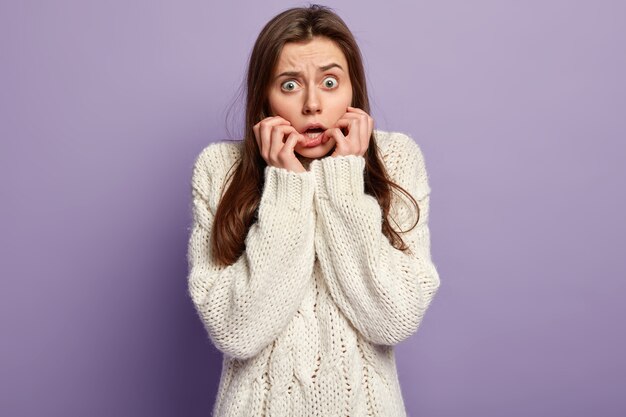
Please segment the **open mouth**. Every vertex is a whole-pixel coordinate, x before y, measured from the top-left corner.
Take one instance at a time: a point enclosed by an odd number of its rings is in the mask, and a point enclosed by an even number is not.
[[[324,129],[320,128],[312,128],[307,130],[302,134],[311,139],[317,138],[320,134],[324,132]]]
[[[327,130],[322,127],[315,127],[306,130],[301,134],[306,138],[302,146],[309,148],[317,146],[325,143],[330,139],[327,137],[325,137],[324,132]]]

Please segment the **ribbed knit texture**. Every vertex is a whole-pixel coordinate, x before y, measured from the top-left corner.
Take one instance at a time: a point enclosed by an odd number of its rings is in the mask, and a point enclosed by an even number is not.
[[[189,275],[189,294],[212,342],[223,353],[222,372],[213,417],[230,417],[405,417],[406,413],[397,375],[394,346],[416,332],[440,284],[439,276],[431,258],[428,222],[430,189],[423,156],[419,147],[407,134],[374,130],[390,179],[412,194],[420,206],[420,219],[416,227],[401,236],[413,253],[408,255],[394,248],[382,232],[382,211],[375,198],[364,193],[365,158],[353,155],[324,158],[312,161],[307,172],[297,173],[271,166],[265,167],[265,181],[260,203],[257,222],[252,225],[246,238],[246,250],[234,264],[227,267],[217,266],[211,258],[210,239],[214,216],[225,182],[227,172],[240,156],[240,142],[218,142],[205,147],[196,160],[192,177],[193,224],[188,247]],[[391,212],[395,229],[406,230],[416,221],[413,206],[404,195],[393,195]]]

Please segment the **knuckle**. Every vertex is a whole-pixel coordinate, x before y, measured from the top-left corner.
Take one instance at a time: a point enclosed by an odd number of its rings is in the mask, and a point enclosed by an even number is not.
[[[260,122],[261,127],[267,127],[272,125],[272,117],[268,117],[264,119]]]

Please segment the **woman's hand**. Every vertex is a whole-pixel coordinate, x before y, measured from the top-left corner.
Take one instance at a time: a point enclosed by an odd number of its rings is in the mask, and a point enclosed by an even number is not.
[[[298,159],[294,153],[294,148],[297,142],[305,140],[304,136],[297,131],[287,120],[279,116],[272,116],[264,119],[252,127],[253,129],[261,155],[268,165],[286,169],[295,172],[305,172],[306,170]]]
[[[328,129],[323,133],[330,138],[334,138],[336,144],[335,149],[331,156],[346,155],[354,155],[363,156],[367,151],[375,120],[364,111],[358,108],[348,107],[348,111],[339,119],[333,128]],[[347,130],[347,136],[343,135],[342,128]]]

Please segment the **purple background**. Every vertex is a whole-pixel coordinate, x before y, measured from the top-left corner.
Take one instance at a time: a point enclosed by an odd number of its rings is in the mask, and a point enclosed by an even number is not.
[[[443,284],[418,333],[395,350],[409,415],[431,417],[626,416],[625,229],[626,54],[623,1],[454,1],[440,2],[328,2],[351,27],[363,51],[377,128],[410,133],[423,148],[433,191],[431,197],[432,253]],[[222,357],[210,343],[186,293],[186,247],[191,213],[189,180],[194,157],[210,142],[240,135],[242,101],[236,99],[253,42],[266,20],[288,7],[305,4],[277,1],[232,4],[196,1],[4,1],[0,2],[0,182],[1,186],[0,411],[1,416],[208,416],[215,399]]]

